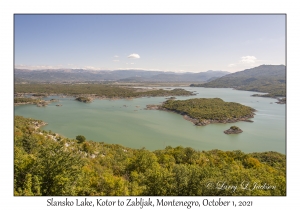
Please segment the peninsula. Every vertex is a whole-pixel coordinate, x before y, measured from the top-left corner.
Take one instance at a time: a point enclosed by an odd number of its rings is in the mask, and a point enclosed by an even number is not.
[[[92,100],[96,98],[99,99],[123,99],[145,97],[158,97],[181,96],[187,96],[196,95],[192,92],[179,88],[175,88],[171,90],[159,89],[155,88],[151,89],[139,88],[135,88],[123,87],[115,85],[97,84],[43,84],[33,84],[15,84],[15,93],[19,95],[26,94],[38,94],[59,95],[61,94],[66,96],[81,97],[89,98]]]

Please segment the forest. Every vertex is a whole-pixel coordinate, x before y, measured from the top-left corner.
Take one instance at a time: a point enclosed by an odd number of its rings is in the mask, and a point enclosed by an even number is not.
[[[30,104],[28,103],[33,104],[37,104],[40,100],[40,99],[21,97],[17,97],[19,98],[14,98],[14,103],[17,104],[25,104],[27,103]]]
[[[219,98],[193,98],[195,99],[181,100],[168,100],[162,104],[162,107],[168,110],[170,110],[181,114],[185,114],[192,118],[199,120],[200,123],[205,120],[229,121],[235,119],[244,118],[248,118],[253,117],[253,112],[255,111],[253,108],[233,102],[225,102]]]
[[[81,134],[74,133],[74,139],[66,138],[51,131],[42,130],[40,126],[45,124],[39,120],[15,116],[14,121],[14,196],[125,196],[129,195],[136,196],[215,196],[244,196],[268,196],[272,195],[281,196],[286,196],[286,156],[276,152],[258,152],[246,154],[240,151],[223,151],[219,150],[199,151],[192,148],[179,146],[175,147],[168,146],[161,150],[150,151],[145,148],[134,149],[119,145],[101,142],[96,142],[86,139]],[[224,185],[237,186],[236,190],[222,187]]]
[[[15,84],[14,92],[19,94],[22,93],[48,94],[59,94],[70,95],[74,96],[92,94],[97,97],[110,98],[130,98],[143,97],[164,96],[186,96],[193,95],[193,93],[189,91],[183,89],[177,88],[170,90],[156,89],[152,90],[133,88],[119,87],[115,85],[93,84],[47,84],[34,83],[30,84]]]

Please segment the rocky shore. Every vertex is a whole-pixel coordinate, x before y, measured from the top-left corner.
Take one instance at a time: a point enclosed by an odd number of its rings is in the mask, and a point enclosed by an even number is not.
[[[257,97],[265,97],[277,99],[278,101],[274,103],[281,104],[286,104],[286,97],[281,98],[277,97],[273,97],[268,95],[269,94],[262,95],[264,94],[254,94],[250,96]]]
[[[225,134],[238,134],[243,132],[239,127],[235,126],[231,126],[230,129],[224,131]]]
[[[89,97],[85,97],[81,96],[79,98],[78,96],[75,100],[86,103],[92,102],[93,99]]]
[[[286,104],[286,98],[277,98],[278,101],[274,103],[281,104]]]
[[[34,127],[35,131],[36,130],[41,127],[47,125],[48,123],[41,121],[33,121],[32,123]]]

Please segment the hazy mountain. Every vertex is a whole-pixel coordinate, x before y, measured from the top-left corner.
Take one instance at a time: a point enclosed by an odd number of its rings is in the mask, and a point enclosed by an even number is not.
[[[98,71],[93,70],[73,69],[57,69],[37,70],[15,69],[15,81],[47,82],[81,82],[92,81],[96,82],[109,81],[132,82],[201,82],[206,81],[214,77],[220,77],[230,73],[229,72],[221,71],[210,71],[198,73],[176,73],[172,72],[152,71],[136,70],[132,70]]]
[[[261,65],[261,66],[230,74],[224,76],[211,81],[204,84],[194,84],[190,86],[208,87],[223,88],[234,88],[242,90],[254,91],[265,92],[272,94],[274,96],[285,96],[286,87],[286,66],[282,65]]]

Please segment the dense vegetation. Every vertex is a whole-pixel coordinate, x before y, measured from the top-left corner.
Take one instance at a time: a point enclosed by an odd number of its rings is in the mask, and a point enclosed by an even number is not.
[[[82,102],[87,103],[92,101],[91,98],[80,96],[82,97],[77,97],[75,100]]]
[[[127,88],[119,87],[111,85],[95,84],[54,84],[56,85],[50,84],[15,84],[15,93],[30,93],[54,94],[77,95],[88,94],[92,94],[97,97],[114,98],[114,97],[119,98],[141,97],[164,96],[175,96],[188,95],[192,95],[192,92],[187,91],[183,89],[163,90],[164,89],[154,90],[140,90],[133,88]]]
[[[194,98],[196,99],[180,100],[168,100],[163,103],[162,107],[168,110],[174,111],[178,113],[185,114],[192,118],[199,120],[199,122],[206,120],[213,120],[222,121],[224,120],[229,121],[233,119],[237,119],[247,117],[245,118],[249,118],[253,116],[253,111],[255,111],[253,108],[233,102],[225,102],[219,98]]]
[[[254,91],[267,93],[269,93],[263,96],[268,97],[281,97],[286,96],[286,67],[283,65],[263,65],[261,66],[230,74],[214,80],[204,84],[192,84],[191,86],[198,87],[202,87],[225,88],[234,88],[240,90]]]
[[[65,196],[77,195],[92,196],[105,195],[166,195],[175,196],[214,195],[218,196],[227,195],[286,195],[286,156],[276,152],[270,152],[246,154],[240,151],[225,151],[215,150],[199,152],[189,147],[184,148],[180,146],[174,148],[169,146],[163,150],[149,151],[145,149],[132,149],[123,146],[85,140],[81,135],[76,136],[79,140],[64,138],[52,132],[40,130],[36,125],[41,125],[41,121],[15,116],[14,127],[14,195],[39,195],[50,196],[61,195]],[[236,190],[221,188],[222,182],[227,186],[237,186]],[[258,189],[254,186],[271,186],[271,188],[265,187]],[[242,189],[247,185],[248,182],[248,188]]]
[[[28,98],[24,97],[26,98],[14,98],[14,103],[17,104],[27,103],[36,104],[40,101],[40,99]]]
[[[235,130],[239,130],[241,129],[237,126],[231,126],[230,129]]]

